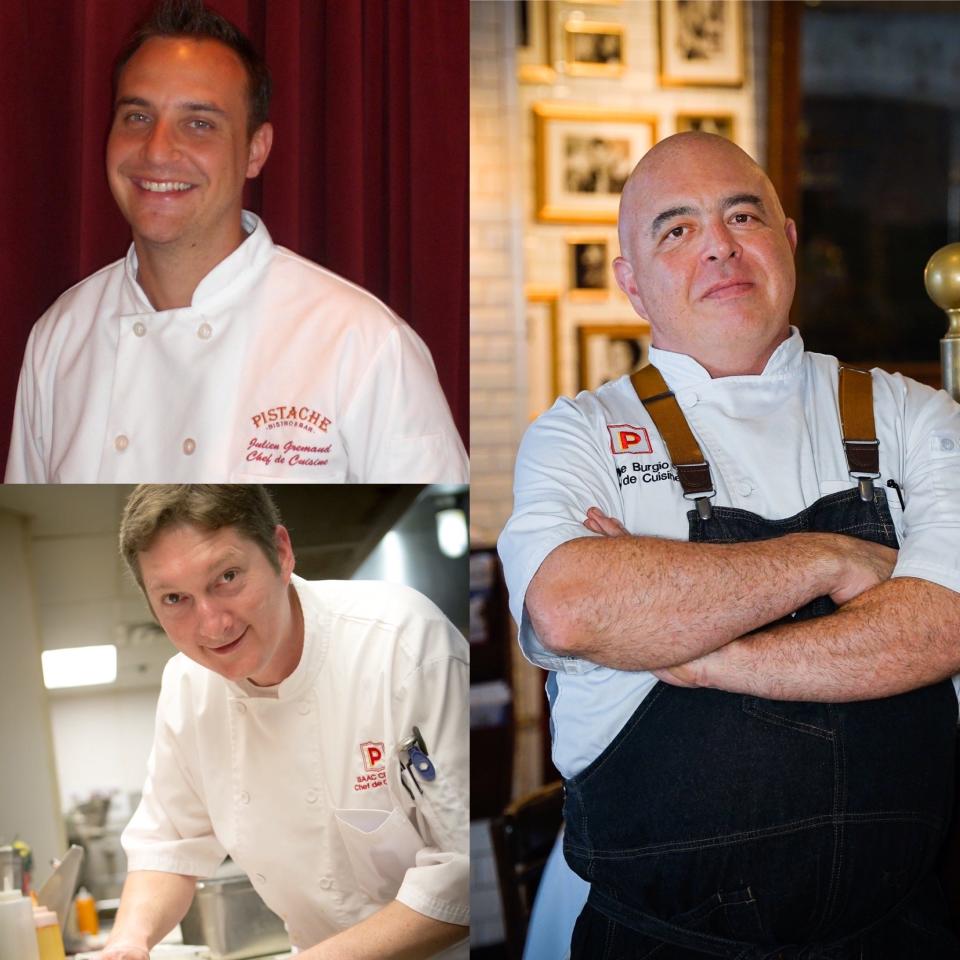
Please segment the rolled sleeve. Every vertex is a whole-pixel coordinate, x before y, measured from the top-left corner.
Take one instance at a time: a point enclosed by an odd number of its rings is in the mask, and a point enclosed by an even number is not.
[[[573,673],[585,673],[596,666],[580,658],[558,656],[546,650],[535,633],[524,605],[527,588],[547,556],[563,543],[593,535],[583,525],[587,510],[594,505],[609,516],[623,521],[623,511],[615,469],[606,465],[610,459],[597,445],[596,436],[600,433],[590,421],[591,413],[583,411],[574,401],[562,398],[527,430],[518,452],[514,486],[514,510],[499,539],[498,546],[510,597],[511,612],[520,629],[519,638],[522,652],[532,663],[545,669]],[[585,394],[581,399],[588,404],[596,401]]]

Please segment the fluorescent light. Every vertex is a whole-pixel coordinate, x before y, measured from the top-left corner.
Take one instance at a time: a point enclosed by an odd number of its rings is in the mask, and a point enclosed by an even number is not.
[[[115,645],[99,645],[56,649],[42,652],[42,665],[45,688],[51,689],[112,683],[116,681],[117,666],[116,668],[117,650]]]
[[[446,556],[452,558],[459,558],[466,553],[468,545],[468,532],[465,512],[460,509],[452,508],[438,511],[436,516],[437,539],[441,552]]]
[[[382,552],[383,574],[382,579],[390,583],[407,584],[406,565],[406,555],[402,539],[396,531],[389,531],[384,536],[380,545]]]

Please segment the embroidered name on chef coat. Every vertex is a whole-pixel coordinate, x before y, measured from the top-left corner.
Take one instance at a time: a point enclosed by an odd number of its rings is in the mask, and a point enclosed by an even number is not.
[[[327,435],[333,420],[321,412],[306,405],[274,405],[248,417],[255,433],[248,441],[245,459],[248,463],[268,466],[322,468],[328,466],[332,443]],[[291,437],[291,431],[297,431],[296,437]]]

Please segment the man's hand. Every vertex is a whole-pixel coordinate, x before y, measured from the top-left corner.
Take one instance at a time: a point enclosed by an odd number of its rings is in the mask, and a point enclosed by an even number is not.
[[[149,960],[149,950],[144,946],[128,943],[118,942],[116,943],[107,945],[102,952],[93,955],[97,960]]]
[[[882,545],[848,536],[836,536],[836,548],[839,564],[837,585],[830,593],[830,597],[837,606],[841,606],[867,590],[889,579],[896,563],[898,551]]]

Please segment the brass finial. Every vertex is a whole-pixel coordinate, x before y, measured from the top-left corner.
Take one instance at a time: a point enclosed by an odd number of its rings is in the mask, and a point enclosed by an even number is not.
[[[947,313],[949,327],[941,341],[941,361],[943,386],[956,400],[960,400],[960,243],[953,243],[940,248],[930,257],[924,272],[924,280],[926,291],[933,302]]]

